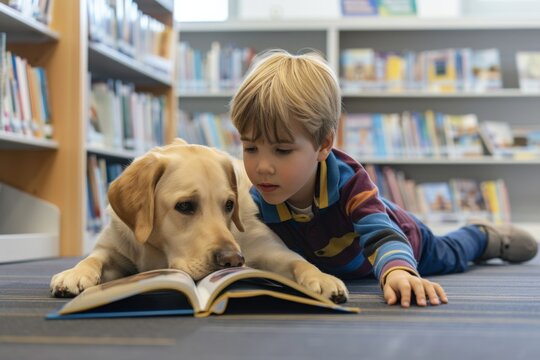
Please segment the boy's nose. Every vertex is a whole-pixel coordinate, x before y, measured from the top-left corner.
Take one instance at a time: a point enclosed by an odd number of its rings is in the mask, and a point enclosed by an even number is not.
[[[273,166],[267,161],[266,161],[262,160],[264,161],[259,161],[257,165],[257,172],[260,174],[273,174],[275,171]]]

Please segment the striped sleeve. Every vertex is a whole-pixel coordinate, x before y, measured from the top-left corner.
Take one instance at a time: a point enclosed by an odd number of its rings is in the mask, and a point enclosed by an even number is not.
[[[356,233],[359,234],[359,241],[363,248],[364,254],[372,266],[375,277],[383,284],[386,274],[392,269],[396,267],[402,268],[414,274],[417,274],[416,268],[417,264],[410,245],[402,231],[391,221],[386,213],[375,213],[365,216],[357,221],[353,224]]]
[[[343,208],[351,220],[355,231],[359,236],[359,242],[363,249],[365,258],[370,262],[375,276],[383,284],[385,277],[389,271],[399,267],[417,275],[417,265],[412,248],[406,236],[396,223],[392,221],[386,211],[386,206],[379,196],[377,187],[371,181],[364,169],[358,170],[342,189],[342,196],[347,200]]]

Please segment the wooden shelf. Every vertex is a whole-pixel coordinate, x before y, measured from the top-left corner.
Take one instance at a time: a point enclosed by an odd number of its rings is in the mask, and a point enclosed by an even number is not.
[[[500,165],[540,165],[540,158],[530,159],[513,159],[497,158],[490,156],[482,156],[484,157],[466,158],[389,158],[360,158],[357,160],[364,164],[393,165],[409,164],[412,165],[442,165],[446,166],[459,165],[483,165],[487,166]]]
[[[488,91],[464,91],[448,92],[420,91],[406,90],[398,91],[376,90],[361,90],[343,89],[342,96],[346,98],[471,98],[475,99],[490,98],[540,98],[540,92],[524,91],[517,89],[504,89]],[[176,92],[178,97],[187,98],[231,98],[234,94],[236,90],[207,91],[203,90],[198,91],[194,90],[177,90]]]
[[[319,22],[313,21],[306,21],[278,20],[276,21],[237,21],[215,22],[183,22],[178,24],[178,28],[181,33],[184,32],[259,32],[278,31],[282,32],[289,31],[325,31],[329,28],[330,23],[326,21]]]
[[[157,96],[165,96],[166,102],[166,140],[170,142],[176,136],[175,127],[177,99],[172,86],[173,75],[164,73],[155,66],[148,65],[101,44],[88,44],[87,1],[54,0],[50,27],[24,16],[0,2],[0,32],[7,32],[10,51],[27,59],[34,66],[41,66],[46,70],[54,135],[54,140],[36,139],[8,133],[0,133],[0,182],[55,206],[61,217],[52,236],[50,232],[37,229],[29,229],[36,221],[29,215],[19,230],[0,232],[0,261],[14,261],[46,256],[80,256],[87,245],[85,238],[87,154],[93,153],[125,163],[138,156],[135,152],[86,147],[85,143],[89,104],[87,76],[88,70],[94,75],[134,83],[139,91],[149,92]],[[167,39],[175,45],[177,36],[173,18],[174,0],[136,0],[141,10],[168,25]],[[173,64],[176,52],[168,54]],[[2,215],[8,211],[0,205]],[[6,217],[0,216],[0,223]]]
[[[0,32],[6,32],[8,35],[8,42],[30,42],[37,43],[41,42],[58,41],[59,37],[59,34],[51,29],[46,25],[36,20],[24,16],[18,11],[0,2]]]
[[[235,90],[212,91],[191,91],[177,90],[176,93],[178,97],[183,98],[230,98],[235,94]]]
[[[168,25],[172,25],[172,21],[174,9],[174,0],[135,0],[141,11],[146,14]]]
[[[90,42],[88,46],[88,59],[89,69],[92,75],[104,76],[131,82],[138,84],[149,85],[161,85],[172,86],[172,76],[161,73],[148,65],[142,63],[118,51],[100,43]]]
[[[352,31],[370,31],[423,30],[427,31],[436,30],[471,30],[522,29],[540,29],[540,19],[533,19],[471,18],[441,18],[433,19],[413,17],[356,17],[331,20],[277,20],[214,22],[181,22],[178,29],[182,32],[216,32],[239,31],[261,32],[266,31],[282,31],[307,30],[311,31],[318,30],[324,31],[329,30]]]
[[[0,149],[21,150],[30,150],[51,149],[53,150],[58,149],[58,144],[56,141],[45,139],[41,139],[28,137],[17,134],[5,133],[0,132]]]
[[[438,92],[426,90],[415,91],[411,90],[396,91],[374,90],[359,90],[345,89],[341,91],[343,97],[352,98],[470,98],[474,99],[491,98],[540,98],[540,92],[525,91],[518,89],[505,89],[486,91],[467,91],[445,92]]]

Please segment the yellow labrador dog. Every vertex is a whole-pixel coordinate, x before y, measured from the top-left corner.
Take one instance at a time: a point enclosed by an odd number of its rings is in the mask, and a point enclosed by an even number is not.
[[[53,276],[50,286],[53,295],[59,297],[74,296],[91,286],[139,272],[161,268],[173,268],[183,270],[197,280],[220,268],[246,265],[252,267],[276,272],[292,279],[300,284],[337,302],[345,302],[349,296],[343,281],[324,273],[291,250],[265,225],[257,217],[258,210],[249,193],[251,185],[241,162],[216,149],[197,145],[189,145],[178,138],[172,145],[155,148],[135,161],[111,184],[108,195],[112,221],[101,233],[91,254],[72,268]]]

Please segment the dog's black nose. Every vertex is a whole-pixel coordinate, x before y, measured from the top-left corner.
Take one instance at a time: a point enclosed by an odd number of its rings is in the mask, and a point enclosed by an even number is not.
[[[222,251],[218,251],[215,256],[215,260],[217,265],[222,268],[236,267],[240,267],[244,265],[245,260],[242,254],[237,251],[226,250]]]

